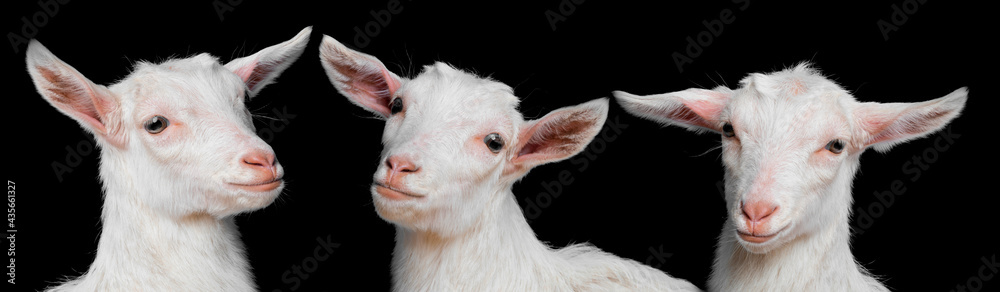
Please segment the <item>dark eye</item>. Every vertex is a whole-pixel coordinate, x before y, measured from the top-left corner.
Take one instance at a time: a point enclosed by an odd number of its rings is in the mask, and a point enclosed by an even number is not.
[[[149,119],[144,123],[144,128],[148,133],[153,134],[157,134],[161,132],[169,126],[169,120],[162,116],[156,115]]]
[[[391,115],[395,115],[397,113],[401,112],[403,109],[403,103],[401,99],[402,98],[396,97],[390,102],[389,107]]]
[[[729,123],[725,123],[722,127],[722,132],[723,136],[728,138],[730,137],[734,137],[735,135],[734,129],[732,125]]]
[[[489,149],[494,153],[499,153],[502,149],[504,145],[504,141],[500,135],[496,133],[491,133],[484,138],[484,142]]]
[[[838,139],[833,139],[835,140],[832,140],[826,144],[825,149],[835,154],[839,154],[843,151],[845,146],[844,142]]]

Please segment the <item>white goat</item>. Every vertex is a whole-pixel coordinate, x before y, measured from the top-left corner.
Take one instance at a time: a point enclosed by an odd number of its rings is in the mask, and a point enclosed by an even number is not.
[[[107,87],[95,84],[33,40],[27,50],[27,67],[37,89],[46,101],[94,135],[101,150],[100,175],[104,188],[103,227],[94,261],[86,274],[50,289],[54,291],[254,291],[256,286],[232,215],[268,206],[283,189],[283,170],[270,147],[255,134],[250,114],[243,103],[247,95],[254,96],[297,59],[307,44],[311,30],[308,26],[291,40],[264,49],[255,54],[220,65],[215,57],[205,54],[153,64],[140,62],[126,79]]]
[[[537,120],[525,121],[517,109],[518,100],[509,86],[457,70],[443,63],[428,66],[414,79],[401,78],[389,71],[374,57],[348,49],[331,37],[325,36],[320,51],[322,64],[336,89],[351,101],[386,120],[381,159],[371,190],[376,210],[380,217],[396,225],[397,234],[392,269],[394,291],[585,291],[600,290],[697,291],[697,287],[684,280],[675,279],[656,269],[603,252],[592,246],[581,243],[554,251],[535,237],[512,193],[512,185],[535,166],[568,158],[580,152],[594,137],[604,124],[608,109],[607,98],[557,110]]]
[[[965,103],[968,90],[961,88],[944,97],[920,103],[860,103],[840,87],[803,63],[793,68],[771,74],[751,74],[740,82],[742,87],[733,91],[722,86],[712,90],[693,89],[657,95],[637,96],[617,91],[613,94],[627,111],[645,118],[699,132],[710,131],[722,134],[722,157],[725,170],[725,187],[728,217],[719,240],[713,270],[708,287],[711,291],[888,291],[885,287],[854,260],[850,250],[849,216],[852,199],[850,188],[862,152],[870,147],[883,152],[898,143],[924,136],[941,128],[958,115]]]

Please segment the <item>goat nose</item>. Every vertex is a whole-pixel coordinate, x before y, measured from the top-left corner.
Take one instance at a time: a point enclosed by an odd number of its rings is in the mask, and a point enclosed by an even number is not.
[[[403,158],[398,156],[390,156],[386,161],[387,166],[390,168],[390,172],[397,173],[409,173],[416,172],[420,170],[420,168],[416,166],[408,159]]]
[[[756,202],[749,204],[742,204],[742,211],[747,220],[751,222],[761,223],[767,220],[779,207],[769,202]]]
[[[257,171],[264,171],[273,177],[277,175],[276,166],[277,162],[274,154],[268,151],[256,150],[244,155],[241,160],[244,164]]]

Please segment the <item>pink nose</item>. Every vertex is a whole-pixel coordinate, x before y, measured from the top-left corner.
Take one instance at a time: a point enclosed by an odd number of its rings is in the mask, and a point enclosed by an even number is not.
[[[386,164],[389,168],[387,176],[386,183],[390,185],[396,185],[395,181],[409,174],[418,172],[420,168],[416,166],[413,162],[408,159],[398,156],[392,155],[386,160]]]
[[[748,226],[761,225],[767,222],[772,214],[779,208],[775,205],[769,202],[763,202],[759,201],[754,203],[742,205],[742,211]]]
[[[242,161],[245,165],[259,174],[264,175],[272,179],[274,179],[277,174],[276,166],[277,162],[274,154],[269,151],[259,150],[255,150],[243,156]]]

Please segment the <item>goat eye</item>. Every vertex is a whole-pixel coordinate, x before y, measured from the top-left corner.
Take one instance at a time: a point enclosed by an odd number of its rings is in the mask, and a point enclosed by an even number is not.
[[[728,138],[730,137],[734,137],[735,135],[734,129],[732,125],[729,123],[725,123],[722,127],[722,132],[723,136]]]
[[[162,116],[156,115],[149,119],[144,123],[144,128],[148,133],[153,134],[157,134],[163,131],[169,124],[169,120]]]
[[[403,103],[401,99],[402,98],[396,97],[390,102],[389,107],[391,115],[395,115],[397,113],[401,112],[403,109]]]
[[[832,140],[826,144],[825,149],[835,154],[839,154],[843,151],[845,146],[844,142],[838,139],[833,139],[835,140]]]
[[[500,135],[496,133],[491,133],[484,138],[484,142],[489,149],[494,153],[499,153],[502,149],[504,145],[504,141]]]

